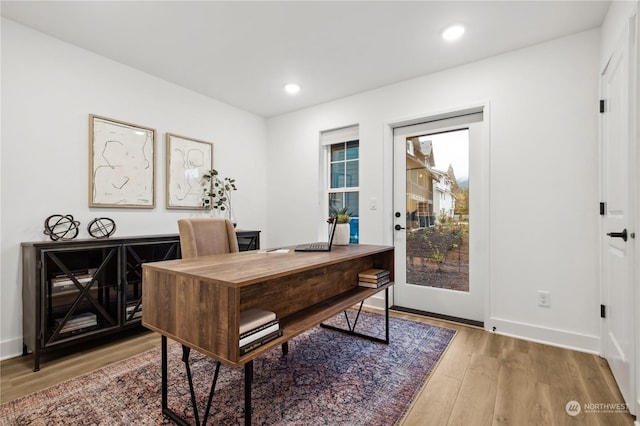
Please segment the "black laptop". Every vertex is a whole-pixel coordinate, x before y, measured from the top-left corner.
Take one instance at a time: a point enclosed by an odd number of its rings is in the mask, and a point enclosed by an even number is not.
[[[334,218],[331,229],[330,233],[329,242],[319,242],[307,244],[299,245],[295,247],[295,251],[306,252],[331,251],[332,243],[337,223],[337,218]]]

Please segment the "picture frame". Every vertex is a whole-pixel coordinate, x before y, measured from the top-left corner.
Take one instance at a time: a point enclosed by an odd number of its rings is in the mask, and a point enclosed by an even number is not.
[[[142,208],[155,208],[155,192],[156,130],[151,128],[92,114],[89,114],[89,207]]]
[[[202,204],[203,190],[201,183],[203,174],[213,168],[213,143],[179,135],[171,133],[166,133],[166,209],[184,209],[205,210]]]

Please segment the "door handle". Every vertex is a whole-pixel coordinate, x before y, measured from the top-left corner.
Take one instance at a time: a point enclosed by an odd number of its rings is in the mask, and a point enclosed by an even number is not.
[[[396,229],[394,230],[398,230],[397,231],[405,229],[405,228],[398,224],[396,224],[394,228]]]
[[[607,236],[614,238],[614,237],[621,238],[626,242],[628,238],[627,230],[625,229],[621,232],[613,232],[607,233]]]

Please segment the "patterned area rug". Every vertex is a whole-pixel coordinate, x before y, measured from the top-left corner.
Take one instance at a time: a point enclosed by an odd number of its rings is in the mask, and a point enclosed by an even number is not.
[[[254,360],[253,405],[253,425],[393,425],[400,420],[453,337],[456,331],[412,321],[390,317],[390,345],[377,343],[317,327],[291,340],[288,355],[284,357],[278,348]],[[155,349],[0,406],[0,425],[147,425],[173,424],[161,414],[161,394],[160,349]],[[244,368],[232,369],[223,365],[220,372],[208,425],[235,425],[244,423]],[[195,425],[184,365],[181,361],[181,345],[169,343],[169,407]],[[190,361],[198,401],[201,422],[215,366],[214,361],[192,350]],[[362,312],[356,330],[363,333],[384,337],[384,315]],[[345,326],[344,314],[328,321],[334,325]]]

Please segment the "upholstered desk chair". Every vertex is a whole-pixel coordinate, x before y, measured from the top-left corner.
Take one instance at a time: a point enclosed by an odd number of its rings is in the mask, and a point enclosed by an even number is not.
[[[230,220],[222,218],[190,218],[178,220],[181,250],[183,259],[209,255],[239,252],[238,243],[234,227]]]

